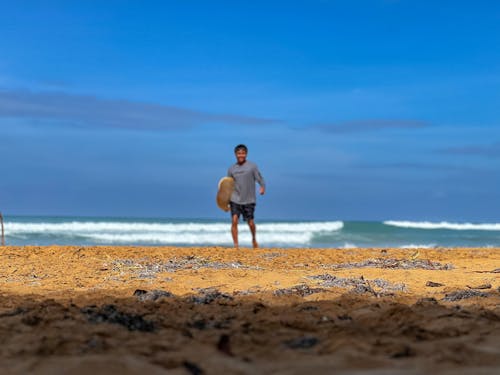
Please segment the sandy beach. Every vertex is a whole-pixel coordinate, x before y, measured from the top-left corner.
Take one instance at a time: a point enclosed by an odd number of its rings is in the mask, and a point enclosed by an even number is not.
[[[111,373],[132,374],[257,374],[369,374],[496,374],[500,369],[500,248],[465,249],[239,249],[222,248],[74,247],[49,246],[45,247],[0,247],[0,330],[2,338],[0,349],[0,371],[5,374],[107,374]]]

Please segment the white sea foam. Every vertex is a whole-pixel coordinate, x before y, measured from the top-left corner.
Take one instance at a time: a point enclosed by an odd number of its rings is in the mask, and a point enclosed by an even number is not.
[[[345,242],[343,248],[346,249],[353,249],[358,247],[355,244],[347,242]]]
[[[465,223],[436,222],[429,222],[427,221],[423,222],[401,221],[384,221],[384,224],[397,227],[417,229],[438,229],[461,230],[473,230],[496,231],[500,231],[500,223],[485,223],[481,224]]]
[[[136,234],[98,234],[86,236],[87,238],[102,243],[137,243],[160,244],[186,244],[190,245],[203,244],[208,244],[227,245],[232,244],[232,239],[228,229],[224,233],[214,234],[181,233],[175,234],[154,233]],[[258,238],[261,243],[277,245],[277,244],[290,245],[298,245],[307,244],[312,236],[306,233],[288,234],[284,236],[281,234],[274,234],[267,232],[259,232]],[[249,232],[240,230],[239,237],[240,244],[251,244],[251,237]]]
[[[84,222],[72,221],[74,222],[50,223],[31,223],[11,222],[5,223],[5,231],[12,233],[60,233],[77,232],[81,233],[110,232],[169,232],[173,233],[188,232],[219,232],[227,230],[228,223],[145,223],[137,222],[133,223],[119,222]],[[260,230],[279,232],[324,232],[341,230],[344,222],[338,221],[332,222],[308,222],[286,223],[264,223],[258,224]]]
[[[436,244],[407,244],[409,245],[404,245],[399,247],[399,248],[406,249],[426,249],[435,248],[436,246]]]
[[[232,244],[232,239],[230,233],[230,223],[215,222],[211,223],[158,223],[136,222],[95,222],[74,221],[70,222],[53,223],[19,222],[6,222],[5,227],[6,235],[14,238],[24,236],[54,236],[79,238],[90,242],[112,244],[132,244],[136,243],[151,244],[184,244],[188,245],[207,244],[219,245]],[[271,246],[280,245],[293,246],[308,245],[315,234],[338,231],[343,228],[343,222],[339,221],[331,222],[314,222],[258,223],[258,240],[263,244]],[[243,245],[251,243],[251,237],[246,223],[240,223],[240,243]]]
[[[124,232],[129,233],[134,232],[169,232],[176,233],[185,231],[200,232],[217,232],[227,228],[227,224],[219,223],[212,223],[208,224],[200,223],[145,223],[137,222],[133,223],[119,222],[81,222],[75,221],[73,222],[51,223],[24,223],[14,222],[5,224],[5,231],[11,233],[52,233],[56,234],[65,233],[84,233],[117,232]]]

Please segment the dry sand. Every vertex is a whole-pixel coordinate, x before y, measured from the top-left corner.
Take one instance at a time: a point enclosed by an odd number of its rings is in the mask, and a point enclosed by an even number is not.
[[[413,374],[430,373],[453,374],[496,374],[500,372],[500,249],[424,249],[418,250],[384,249],[235,249],[219,248],[51,247],[0,247],[0,302],[0,373],[5,374],[166,374]]]

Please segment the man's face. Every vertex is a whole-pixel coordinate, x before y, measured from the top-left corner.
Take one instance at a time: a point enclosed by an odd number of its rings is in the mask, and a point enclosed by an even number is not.
[[[235,152],[237,153],[235,153],[238,164],[242,164],[246,161],[247,153],[245,150],[241,149],[240,149]]]

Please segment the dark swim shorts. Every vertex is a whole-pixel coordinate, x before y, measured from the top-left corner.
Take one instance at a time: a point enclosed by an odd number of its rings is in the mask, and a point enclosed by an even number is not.
[[[230,202],[231,214],[232,216],[237,215],[239,220],[240,215],[242,215],[244,220],[247,221],[254,218],[254,213],[256,205],[255,203],[245,204],[241,205],[233,202]]]

